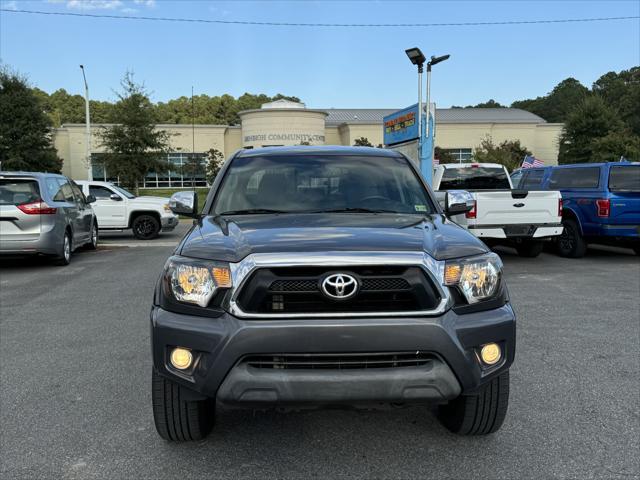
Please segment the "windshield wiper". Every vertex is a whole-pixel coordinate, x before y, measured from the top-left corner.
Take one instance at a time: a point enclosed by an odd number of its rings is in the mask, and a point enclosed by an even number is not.
[[[271,214],[290,213],[282,210],[269,209],[259,208],[254,209],[247,209],[228,211],[220,213],[219,215],[241,215],[262,214]]]
[[[356,207],[346,207],[344,208],[328,209],[320,210],[306,211],[300,213],[401,213],[396,211],[391,210],[377,209],[372,209]]]

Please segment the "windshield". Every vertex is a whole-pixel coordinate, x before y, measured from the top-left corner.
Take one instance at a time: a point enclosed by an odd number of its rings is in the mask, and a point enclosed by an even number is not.
[[[11,205],[15,206],[28,203],[39,201],[41,197],[37,181],[33,180],[11,179],[0,180],[0,205]]]
[[[461,189],[468,190],[495,189],[511,189],[508,177],[504,169],[500,167],[479,167],[467,167],[445,168],[440,184],[439,190]]]
[[[127,198],[130,199],[136,198],[136,196],[127,190],[121,187],[114,185],[113,184],[113,188],[117,189],[116,190]]]
[[[214,208],[215,214],[327,212],[340,211],[353,213],[366,212],[386,212],[420,214],[434,213],[434,208],[426,191],[413,170],[404,158],[368,156],[308,156],[304,155],[275,156],[235,158],[226,174]]]
[[[617,191],[640,192],[640,166],[615,166],[610,169],[609,186],[610,191]]]

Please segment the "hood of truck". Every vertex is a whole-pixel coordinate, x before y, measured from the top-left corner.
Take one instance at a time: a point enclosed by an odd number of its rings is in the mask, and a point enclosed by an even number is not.
[[[332,213],[328,214],[312,214],[252,215],[228,217],[224,220],[206,217],[189,232],[178,249],[179,254],[189,257],[237,263],[252,253],[268,253],[348,251],[422,251],[439,260],[471,256],[488,252],[487,248],[482,242],[462,228],[440,215],[425,217],[417,215]]]

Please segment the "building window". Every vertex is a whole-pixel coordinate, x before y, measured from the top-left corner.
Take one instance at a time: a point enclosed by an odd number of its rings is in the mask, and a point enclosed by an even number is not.
[[[460,163],[469,162],[472,157],[472,148],[455,148],[453,149],[441,149],[445,152],[452,156],[454,160]]]
[[[181,153],[171,153],[167,155],[168,170],[161,173],[151,172],[147,174],[143,181],[138,184],[139,188],[185,188],[201,186],[207,186],[206,178],[205,174],[206,170],[206,155],[202,153]],[[92,154],[92,165],[93,179],[97,181],[106,181],[119,185],[119,178],[110,175],[101,158],[103,154]]]

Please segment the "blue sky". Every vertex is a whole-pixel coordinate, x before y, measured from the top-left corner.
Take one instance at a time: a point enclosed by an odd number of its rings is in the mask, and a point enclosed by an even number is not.
[[[32,84],[50,92],[62,87],[73,93],[82,93],[82,77],[78,65],[85,64],[92,98],[112,100],[120,78],[128,69],[153,92],[153,101],[162,101],[195,92],[208,94],[279,93],[299,96],[309,107],[346,108],[402,107],[416,102],[416,71],[404,54],[404,49],[418,45],[428,56],[451,53],[451,60],[434,67],[432,94],[439,106],[474,104],[492,98],[502,103],[546,94],[561,80],[572,75],[588,87],[604,72],[640,65],[640,20],[582,23],[492,26],[414,28],[310,28],[177,23],[32,15],[0,12],[0,61],[28,76]],[[1,8],[83,13],[290,22],[363,23],[461,22],[632,16],[640,15],[640,1],[618,1],[376,2],[354,1],[224,2],[149,0],[0,0]]]

